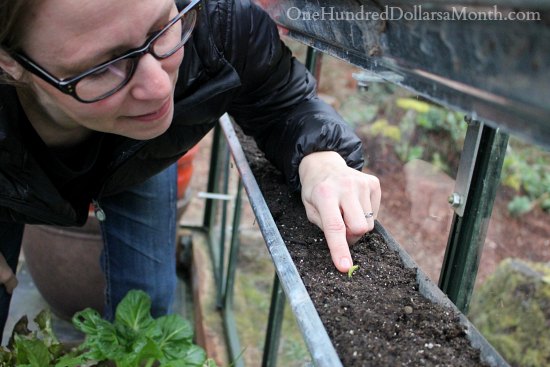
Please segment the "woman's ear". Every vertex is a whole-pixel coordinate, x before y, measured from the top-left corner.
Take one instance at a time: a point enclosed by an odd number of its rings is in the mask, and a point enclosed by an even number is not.
[[[10,56],[7,52],[0,48],[0,68],[7,74],[12,78],[17,81],[21,79],[24,70],[20,64]]]

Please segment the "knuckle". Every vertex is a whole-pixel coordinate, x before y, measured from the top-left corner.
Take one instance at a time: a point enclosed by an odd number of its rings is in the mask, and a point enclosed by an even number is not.
[[[350,225],[348,229],[348,233],[351,235],[356,236],[360,236],[364,234],[369,231],[369,225],[366,221],[363,223],[357,223],[354,225]]]
[[[314,195],[324,199],[333,197],[334,195],[334,186],[329,183],[325,181],[323,181],[316,185],[314,189],[313,188],[313,193]]]
[[[310,210],[306,210],[306,216],[309,222],[316,223],[317,218],[318,218],[317,214],[313,212]]]
[[[379,178],[375,176],[371,176],[370,182],[371,180],[371,186],[375,189],[379,190],[380,188],[381,187]]]
[[[336,233],[343,232],[347,229],[346,228],[345,224],[341,218],[332,217],[327,220],[326,219],[323,223],[323,227],[324,231],[331,233]]]
[[[355,177],[348,175],[344,176],[343,176],[340,178],[338,183],[340,187],[346,190],[348,190],[354,187],[355,186],[357,181]]]
[[[368,187],[369,190],[372,191],[379,191],[381,186],[380,185],[380,181],[378,177],[370,175],[367,175],[367,179],[365,180],[363,180],[363,184]]]

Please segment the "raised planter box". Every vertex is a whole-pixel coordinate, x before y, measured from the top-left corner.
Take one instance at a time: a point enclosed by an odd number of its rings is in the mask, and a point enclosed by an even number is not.
[[[222,125],[274,263],[278,274],[314,362],[318,366],[374,366],[415,365],[508,366],[506,362],[436,286],[429,279],[384,228],[377,222],[374,234],[366,236],[354,246],[352,256],[360,268],[352,278],[337,272],[332,263],[322,231],[307,221],[299,195],[289,192],[279,172],[268,163],[250,139],[241,139],[246,153],[245,159],[236,134],[228,119],[222,119]],[[277,229],[270,225],[274,219]],[[295,271],[300,274],[297,281]],[[285,241],[280,245],[279,238]],[[260,187],[264,196],[258,192]]]

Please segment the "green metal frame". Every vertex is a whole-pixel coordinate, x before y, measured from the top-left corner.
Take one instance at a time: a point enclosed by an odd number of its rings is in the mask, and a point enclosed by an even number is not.
[[[235,202],[229,255],[225,288],[223,293],[222,306],[222,312],[224,323],[224,328],[228,345],[230,359],[233,365],[237,367],[245,365],[241,357],[242,352],[233,311],[233,294],[237,267],[239,247],[239,227],[242,210],[242,182],[239,178],[237,190],[237,196]],[[227,165],[225,169],[226,176],[229,176],[229,168]],[[221,246],[224,246],[222,241]]]
[[[463,216],[454,215],[439,281],[439,286],[463,313],[467,313],[474,287],[479,264],[495,198],[499,185],[501,172],[508,141],[508,135],[490,127],[482,124],[481,129],[481,138],[477,155],[473,161],[468,163],[473,165],[473,169]]]
[[[220,200],[206,198],[202,230],[206,230],[209,250],[213,265],[216,290],[216,305],[222,314],[223,326],[228,349],[229,358],[233,367],[244,367],[244,362],[240,357],[242,353],[233,310],[233,295],[239,247],[238,232],[242,208],[242,183],[239,178],[233,212],[232,231],[229,246],[229,254],[226,253],[227,222],[229,209],[227,200],[221,201],[221,215],[218,222],[218,211],[220,207]],[[220,126],[216,125],[214,129],[213,139],[211,147],[210,166],[207,188],[207,193],[217,193],[228,194],[230,178],[230,154]]]
[[[284,313],[286,298],[278,277],[275,273],[272,289],[271,303],[268,320],[268,327],[266,333],[262,363],[262,367],[275,367],[277,364],[277,357]]]

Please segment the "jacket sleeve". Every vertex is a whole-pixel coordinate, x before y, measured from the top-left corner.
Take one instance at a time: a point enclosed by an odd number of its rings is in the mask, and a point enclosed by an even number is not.
[[[344,158],[350,167],[361,169],[363,160],[360,140],[332,107],[321,101],[316,95],[316,81],[306,68],[293,57],[290,51],[280,40],[276,25],[262,9],[247,1],[236,0],[233,4],[232,25],[232,36],[228,45],[230,61],[240,75],[242,85],[228,111],[242,128],[245,134],[253,136],[259,147],[273,164],[284,173],[291,188],[295,190],[300,189],[298,169],[301,160],[305,155],[319,151],[336,151]]]

